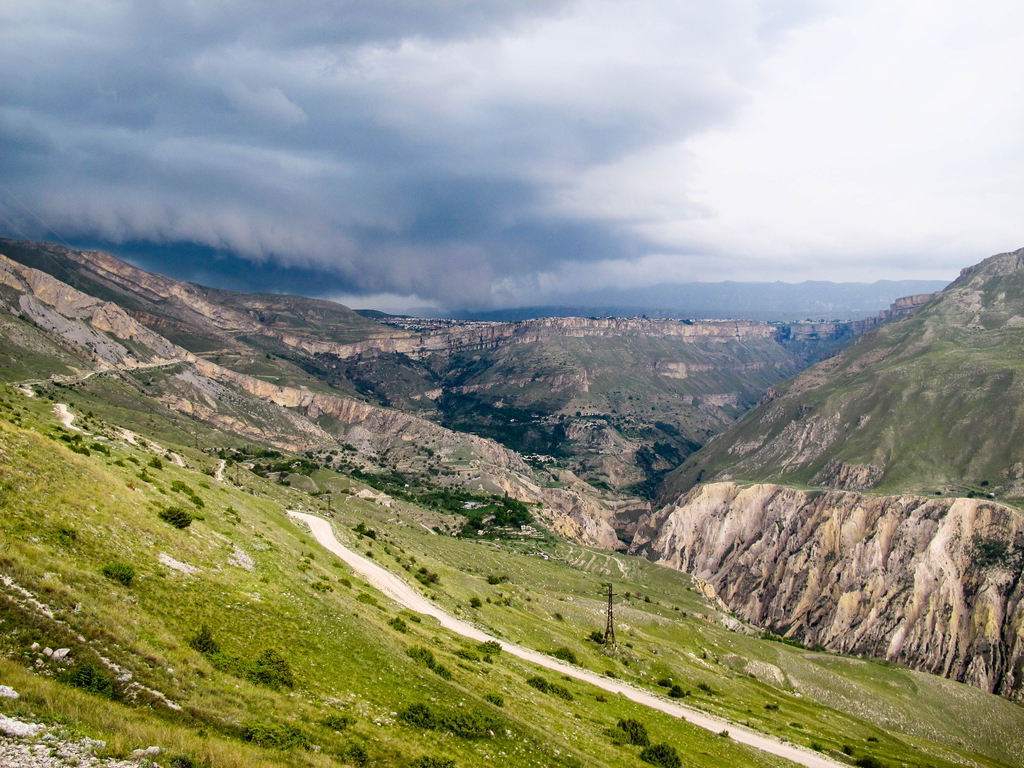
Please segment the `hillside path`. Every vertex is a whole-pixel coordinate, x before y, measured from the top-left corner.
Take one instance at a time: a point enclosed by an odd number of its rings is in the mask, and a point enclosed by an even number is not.
[[[690,723],[715,733],[728,729],[731,738],[735,741],[792,761],[808,768],[848,768],[842,764],[810,751],[754,732],[730,722],[688,707],[666,701],[646,691],[623,682],[607,678],[584,669],[563,663],[551,657],[491,635],[441,610],[399,577],[375,563],[341,545],[335,537],[329,520],[287,509],[288,515],[307,524],[319,544],[340,558],[376,588],[410,610],[436,618],[446,629],[478,642],[498,641],[505,652],[524,660],[591,684],[611,693],[621,694],[635,702],[685,720]]]
[[[215,471],[214,479],[222,482],[224,479],[224,472],[226,465],[226,460],[221,459]]]
[[[82,431],[79,427],[73,425],[75,415],[69,411],[68,406],[63,403],[58,403],[54,405],[54,410],[58,418],[67,429],[74,431]]]

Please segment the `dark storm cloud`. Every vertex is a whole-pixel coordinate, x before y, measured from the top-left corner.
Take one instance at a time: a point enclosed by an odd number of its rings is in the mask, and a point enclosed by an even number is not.
[[[240,287],[290,286],[327,293],[398,293],[457,306],[520,300],[515,291],[561,264],[633,259],[654,248],[626,217],[567,210],[556,201],[586,173],[648,147],[679,140],[728,119],[745,98],[740,82],[750,74],[763,46],[758,24],[775,37],[807,14],[763,18],[749,3],[724,4],[712,14],[703,3],[612,3],[426,1],[418,2],[276,2],[15,3],[0,11],[0,168],[0,212],[19,233],[49,237],[35,213],[68,240],[106,245],[172,274]]]

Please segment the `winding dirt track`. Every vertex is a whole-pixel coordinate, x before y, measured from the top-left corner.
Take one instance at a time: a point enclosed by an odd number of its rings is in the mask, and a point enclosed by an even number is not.
[[[710,716],[702,712],[667,701],[641,689],[556,660],[551,657],[493,636],[441,610],[394,574],[366,558],[342,546],[335,538],[329,521],[309,514],[286,510],[290,516],[307,524],[318,543],[344,561],[376,588],[410,610],[436,618],[446,629],[478,642],[497,641],[507,653],[559,673],[578,679],[615,694],[621,694],[638,703],[685,720],[692,724],[716,733],[726,729],[733,740],[811,768],[847,768],[842,764],[810,751],[748,730],[731,722]]]

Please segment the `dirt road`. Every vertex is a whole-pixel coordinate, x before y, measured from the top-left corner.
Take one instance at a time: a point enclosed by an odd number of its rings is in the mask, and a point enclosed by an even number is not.
[[[840,768],[842,764],[815,753],[748,730],[736,724],[660,698],[651,693],[623,682],[610,679],[581,668],[563,663],[546,655],[493,636],[441,610],[399,577],[368,559],[342,546],[335,537],[328,521],[312,515],[288,510],[289,515],[307,524],[316,540],[326,549],[339,557],[376,588],[410,610],[437,618],[442,627],[478,642],[497,641],[507,653],[556,672],[576,678],[612,693],[621,694],[638,703],[685,720],[715,733],[727,730],[733,740],[812,768]]]
[[[54,407],[54,411],[65,428],[74,431],[82,431],[79,427],[73,426],[75,415],[70,412],[67,405],[63,403],[57,403]]]

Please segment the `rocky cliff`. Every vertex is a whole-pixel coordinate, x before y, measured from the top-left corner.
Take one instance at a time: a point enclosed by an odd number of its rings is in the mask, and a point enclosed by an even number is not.
[[[703,579],[744,619],[807,644],[839,652],[881,657],[970,684],[1024,701],[1024,517],[1016,510],[987,500],[928,498],[908,495],[880,497],[841,491],[810,493],[767,483],[745,488],[730,482],[699,486],[641,521],[630,550]]]

